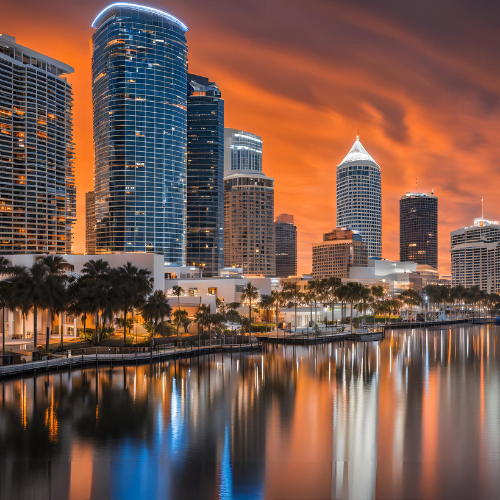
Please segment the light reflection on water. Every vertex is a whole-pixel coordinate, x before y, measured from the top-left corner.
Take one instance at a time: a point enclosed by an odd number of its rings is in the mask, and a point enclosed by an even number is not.
[[[395,331],[380,343],[341,343],[322,346],[274,348],[256,355],[223,355],[147,366],[54,373],[2,383],[0,397],[0,499],[15,499],[270,499],[442,499],[473,498],[500,498],[500,383],[499,330],[497,326],[480,326],[440,331]]]

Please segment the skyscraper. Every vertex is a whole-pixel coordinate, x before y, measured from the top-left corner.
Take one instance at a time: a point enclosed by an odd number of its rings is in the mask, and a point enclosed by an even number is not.
[[[451,260],[452,286],[461,285],[465,287],[478,286],[481,290],[491,293],[500,293],[500,226],[498,221],[490,221],[483,218],[475,218],[473,226],[465,227],[451,232]]]
[[[0,35],[0,253],[72,253],[73,227],[76,215],[76,190],[74,181],[72,115],[72,88],[63,75],[72,73],[73,69],[67,65],[16,43],[15,38],[7,35]]]
[[[224,200],[223,186],[224,170],[224,103],[218,86],[204,77],[188,74],[187,105],[187,264],[202,267],[204,276],[216,276],[223,265],[223,234]]]
[[[95,160],[96,253],[125,251],[163,253],[165,263],[183,265],[185,261],[186,233],[186,183],[187,47],[185,35],[187,28],[182,22],[165,12],[147,7],[125,3],[115,3],[105,8],[94,20],[92,67],[93,125]]]
[[[244,273],[268,276],[275,276],[276,270],[274,227],[274,181],[262,173],[262,140],[259,136],[239,130],[225,128],[225,141],[224,216],[224,267],[242,267]]]
[[[379,166],[360,143],[358,135],[353,146],[347,155],[337,168],[337,194],[336,198],[337,210],[337,226],[342,226],[359,232],[363,240],[368,246],[369,257],[382,257],[382,226],[381,203],[381,171]]]
[[[85,245],[85,250],[86,254],[92,255],[96,253],[95,238],[95,225],[96,221],[95,212],[95,199],[94,192],[92,191],[86,193],[86,222]]]
[[[276,217],[275,224],[276,259],[276,276],[284,278],[291,276],[296,276],[297,272],[297,229],[294,223],[294,215],[282,214]]]
[[[432,266],[436,270],[438,263],[438,198],[431,193],[406,193],[400,200],[400,262],[411,261]]]

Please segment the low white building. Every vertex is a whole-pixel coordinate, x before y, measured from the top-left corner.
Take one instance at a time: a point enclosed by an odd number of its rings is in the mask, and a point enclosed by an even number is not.
[[[385,287],[392,298],[400,294],[405,290],[410,288],[410,275],[417,272],[417,264],[414,262],[402,262],[383,259],[370,258],[368,262],[368,267],[351,267],[349,278],[341,280],[344,282],[352,281],[361,283],[366,286],[377,285],[381,285]]]

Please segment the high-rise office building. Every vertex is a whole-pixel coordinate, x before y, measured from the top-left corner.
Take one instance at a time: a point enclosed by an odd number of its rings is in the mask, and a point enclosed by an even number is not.
[[[187,105],[187,264],[203,268],[203,276],[217,276],[223,265],[223,234],[224,200],[223,186],[224,176],[224,103],[218,86],[204,77],[188,73]]]
[[[313,255],[312,274],[314,278],[322,279],[331,277],[350,278],[350,267],[364,267],[368,266],[368,246],[362,239],[361,235],[357,232],[344,227],[339,227],[323,235],[323,241],[318,243],[313,243]]]
[[[262,140],[259,136],[239,130],[225,128],[224,160],[225,164],[224,193],[224,267],[242,267],[245,274],[275,276],[276,272],[275,240],[274,235],[274,181],[262,173]]]
[[[428,265],[436,269],[438,265],[438,199],[433,193],[406,193],[400,200],[400,262],[411,261],[421,264]]]
[[[452,286],[461,285],[465,287],[478,286],[481,290],[491,293],[500,293],[500,226],[498,221],[490,221],[483,218],[475,218],[473,226],[465,227],[451,232],[451,260]]]
[[[294,223],[294,216],[289,214],[281,214],[275,218],[276,265],[276,277],[286,278],[290,276],[296,276],[297,272],[297,229]]]
[[[164,254],[165,264],[185,264],[186,249],[186,215],[187,47],[185,34],[187,27],[172,15],[156,9],[127,3],[115,3],[105,8],[91,24],[94,29],[92,63],[93,130],[95,160],[96,252],[147,252]]]
[[[63,76],[73,72],[72,67],[16,43],[15,38],[7,35],[0,35],[0,254],[25,253],[72,253],[73,228],[76,216],[76,190],[74,181],[72,115],[72,87]]]
[[[358,135],[353,146],[347,155],[337,168],[336,204],[337,208],[337,226],[342,226],[359,232],[363,240],[368,246],[369,257],[382,257],[382,225],[381,202],[381,171],[379,166],[360,143]]]
[[[95,225],[96,221],[95,212],[95,199],[94,192],[92,191],[86,193],[86,221],[85,244],[85,250],[86,254],[92,255],[96,253],[95,238]]]

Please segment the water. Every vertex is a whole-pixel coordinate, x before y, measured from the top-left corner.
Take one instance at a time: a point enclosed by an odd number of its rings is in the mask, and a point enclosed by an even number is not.
[[[498,499],[500,495],[500,330],[494,326],[477,326],[443,331],[395,331],[380,343],[341,343],[324,346],[273,348],[263,354],[208,357],[149,366],[62,372],[0,383],[0,499],[15,499],[271,499]]]

